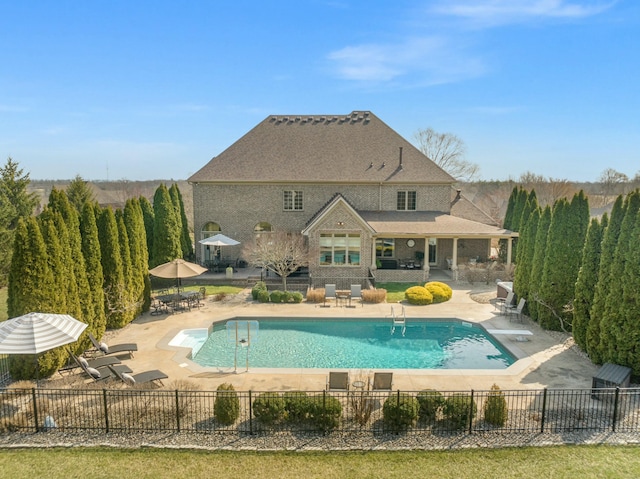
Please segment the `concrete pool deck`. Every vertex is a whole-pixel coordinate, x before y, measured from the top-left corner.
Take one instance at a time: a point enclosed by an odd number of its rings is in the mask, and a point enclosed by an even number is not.
[[[146,313],[121,330],[108,332],[105,338],[108,344],[135,342],[139,346],[134,358],[123,360],[135,373],[158,368],[168,375],[165,386],[176,380],[185,380],[198,383],[203,390],[213,390],[220,384],[225,382],[233,384],[236,390],[273,391],[302,390],[321,390],[325,388],[328,370],[316,369],[307,370],[251,369],[244,373],[244,356],[239,354],[238,373],[199,366],[187,358],[190,350],[168,344],[182,329],[207,328],[215,321],[223,321],[236,317],[369,318],[390,318],[392,305],[398,315],[404,305],[407,318],[455,318],[480,324],[492,332],[497,339],[519,359],[505,370],[394,370],[393,389],[418,390],[429,388],[445,391],[477,389],[486,390],[496,383],[503,389],[578,388],[590,388],[592,377],[599,368],[573,350],[562,335],[545,332],[526,317],[522,322],[511,321],[500,313],[491,302],[479,302],[473,297],[486,301],[495,296],[495,287],[453,284],[454,296],[449,302],[425,306],[414,306],[406,304],[359,304],[351,308],[332,306],[326,309],[314,303],[286,304],[264,304],[251,301],[249,289],[217,303],[208,297],[204,307],[177,314],[153,316]],[[369,371],[351,370],[351,380],[360,375],[368,375]]]

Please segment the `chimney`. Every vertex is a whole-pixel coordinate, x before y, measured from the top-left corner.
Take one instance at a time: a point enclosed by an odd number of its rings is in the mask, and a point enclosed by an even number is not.
[[[402,169],[403,167],[403,147],[399,147],[399,169]]]
[[[462,190],[458,189],[456,191],[456,196],[455,200],[459,200],[461,196],[461,191]]]

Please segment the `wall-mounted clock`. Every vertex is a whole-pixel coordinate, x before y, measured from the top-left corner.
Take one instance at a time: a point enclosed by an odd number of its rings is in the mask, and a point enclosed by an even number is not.
[[[412,248],[413,247],[415,246],[415,241],[412,239],[408,239],[406,243],[408,247]]]

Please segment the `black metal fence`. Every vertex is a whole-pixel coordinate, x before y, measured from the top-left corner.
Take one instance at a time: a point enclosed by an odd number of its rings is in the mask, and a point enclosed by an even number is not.
[[[98,430],[105,431],[190,431],[238,434],[260,434],[287,431],[297,433],[322,434],[333,431],[344,433],[369,432],[374,434],[398,432],[440,435],[484,433],[560,433],[584,430],[595,432],[640,432],[640,389],[557,390],[453,391],[389,392],[369,391],[329,392],[285,392],[166,390],[117,389],[34,389],[0,389],[0,432],[41,431],[55,428],[62,431]]]
[[[0,387],[7,385],[11,381],[11,377],[9,369],[9,355],[0,355]]]

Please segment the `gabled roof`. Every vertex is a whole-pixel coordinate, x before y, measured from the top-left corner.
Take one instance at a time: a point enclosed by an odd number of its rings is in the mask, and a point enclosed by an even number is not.
[[[210,182],[285,182],[308,183],[326,182],[335,183],[382,183],[453,184],[456,180],[430,160],[410,143],[369,111],[355,111],[346,115],[271,115],[264,120],[190,177],[188,181],[193,183]]]
[[[362,227],[368,229],[372,234],[374,231],[361,217],[352,205],[340,194],[336,194],[333,198],[318,211],[307,223],[302,232],[303,235],[307,235],[312,228],[325,217],[340,205],[343,205],[350,213],[350,214],[360,222]]]
[[[459,190],[452,188],[452,197],[450,213],[453,216],[494,226],[498,226],[497,222],[483,210],[471,201]]]
[[[516,237],[518,234],[505,229],[457,217],[440,212],[429,211],[425,212],[383,211],[359,211],[360,216],[374,229],[377,234],[402,235],[413,235],[445,237],[465,237],[469,238],[490,236],[497,237]]]

